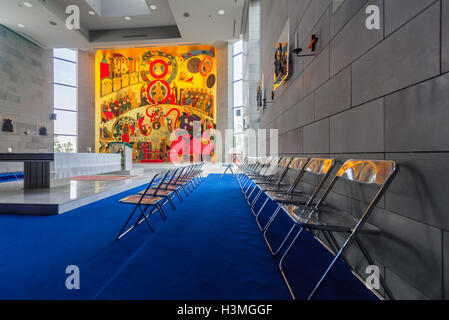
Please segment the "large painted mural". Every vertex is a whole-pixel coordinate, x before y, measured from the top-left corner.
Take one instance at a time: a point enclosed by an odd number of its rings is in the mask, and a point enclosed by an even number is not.
[[[109,153],[109,143],[122,142],[129,144],[133,149],[133,160],[143,162],[166,162],[175,158],[189,157],[198,160],[200,156],[214,158],[213,139],[216,121],[216,67],[215,48],[208,46],[178,46],[159,48],[139,48],[97,51],[96,58],[96,152]],[[194,135],[194,122],[201,122],[201,133]],[[193,148],[196,142],[201,148]]]

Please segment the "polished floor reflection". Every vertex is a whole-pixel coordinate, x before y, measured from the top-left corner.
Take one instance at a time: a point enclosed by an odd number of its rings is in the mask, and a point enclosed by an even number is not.
[[[175,168],[172,164],[147,164],[145,165],[135,165],[135,169],[140,170],[138,174],[132,174],[135,176],[123,180],[115,181],[76,181],[67,179],[52,181],[51,189],[23,190],[23,181],[19,181],[0,183],[0,214],[59,214],[111,196],[145,184],[155,173]],[[205,167],[205,173],[220,173],[224,171],[223,166],[218,165],[209,165]]]

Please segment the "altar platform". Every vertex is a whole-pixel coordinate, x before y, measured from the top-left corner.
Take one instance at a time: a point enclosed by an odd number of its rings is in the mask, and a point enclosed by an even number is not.
[[[126,171],[105,173],[101,175],[116,175],[114,176],[127,175],[131,177],[122,180],[110,181],[82,181],[82,179],[59,179],[50,181],[50,188],[44,189],[24,189],[23,181],[15,181],[0,183],[0,214],[52,215],[60,214],[112,196],[140,186],[145,186],[155,174],[163,171],[175,169],[177,166],[167,163],[146,163],[144,164],[134,164],[132,171]],[[225,170],[220,164],[206,164],[203,171],[206,175],[214,173],[220,174]]]
[[[144,170],[133,170],[133,176],[122,180],[114,181],[83,181],[68,179],[51,181],[51,187],[46,189],[36,189],[28,190],[23,188],[23,181],[16,181],[0,183],[0,214],[20,214],[43,215],[54,215],[63,213],[83,206],[109,197],[134,188],[145,185],[160,169],[147,168]],[[124,175],[128,173],[115,172],[110,174],[120,175]]]

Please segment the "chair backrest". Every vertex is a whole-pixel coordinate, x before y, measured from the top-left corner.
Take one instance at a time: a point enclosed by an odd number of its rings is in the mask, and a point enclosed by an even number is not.
[[[380,199],[397,171],[398,167],[394,161],[384,160],[348,160],[343,164],[323,195],[316,205],[316,209],[323,203],[331,190],[338,180],[339,179],[343,179],[349,182],[373,185],[377,185],[379,190],[378,191],[372,200],[370,205],[365,212],[366,215],[371,211]]]
[[[279,186],[283,181],[286,175],[290,168],[289,166],[292,161],[293,158],[289,157],[285,157],[281,159],[278,165],[278,169],[274,177],[273,176],[273,181],[276,181],[276,185]]]
[[[320,177],[320,181],[318,185],[318,189],[315,190],[315,192],[318,192],[320,187],[327,177],[333,167],[335,162],[334,159],[312,158],[307,163],[303,168],[302,172],[300,173],[292,186],[289,191],[293,192],[303,177],[305,172]],[[305,159],[301,159],[301,164],[304,164]]]
[[[268,164],[266,170],[264,173],[265,176],[273,178],[273,177],[276,173],[279,167],[280,159],[276,157],[272,157]]]
[[[308,162],[306,168],[305,166],[305,171],[315,175],[325,175],[329,173],[333,166],[335,161],[332,159],[313,158]]]
[[[393,174],[396,169],[397,165],[394,161],[372,160],[349,160],[344,163],[340,169],[337,174],[338,177],[351,181],[367,184],[371,184],[384,185],[387,181]]]
[[[138,204],[139,206],[142,200],[147,194],[149,189],[153,186],[157,179],[160,175],[161,174],[155,174],[148,184],[146,189],[145,190],[142,194],[140,199],[139,200]],[[163,180],[164,179],[160,180],[163,181]]]
[[[262,158],[260,161],[260,165],[256,168],[255,172],[260,175],[265,175],[266,171],[269,169],[270,165],[270,163],[272,159],[271,157],[266,157],[268,158]]]
[[[173,183],[178,176],[179,178],[179,175],[177,175],[180,170],[181,172],[181,168],[177,168],[176,170],[172,171],[172,173],[170,177],[169,175],[169,179],[166,183],[167,186],[171,184],[173,184]]]
[[[298,170],[302,171],[306,164],[308,163],[309,159],[307,158],[295,158],[290,162],[289,167],[291,169]]]
[[[167,172],[160,174],[162,175],[162,179],[157,183],[156,184],[156,194],[158,190],[161,189],[163,184],[166,183],[167,178],[171,172],[172,171],[167,171]]]
[[[307,202],[306,206],[310,206],[316,198],[322,187],[333,167],[335,163],[335,160],[330,158],[326,159],[320,158],[314,158],[309,160],[302,173],[303,174],[299,176],[298,180],[291,191],[292,192],[294,191],[306,172],[312,175],[319,177],[319,182],[310,196]]]

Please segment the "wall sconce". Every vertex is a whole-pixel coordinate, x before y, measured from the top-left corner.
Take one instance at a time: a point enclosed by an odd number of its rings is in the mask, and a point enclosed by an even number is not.
[[[295,49],[293,49],[293,53],[296,54],[297,57],[303,57],[316,56],[315,52],[316,48],[316,45],[319,39],[315,34],[312,34],[311,39],[311,41],[308,48],[309,48],[312,53],[308,54],[301,54],[302,51],[303,53],[303,49],[298,47],[298,33],[296,33],[295,38]]]
[[[293,54],[294,52],[297,57],[304,57],[315,56],[317,55],[313,53],[311,54],[302,54],[300,53],[304,50],[301,48],[295,48],[297,49],[293,49]]]

